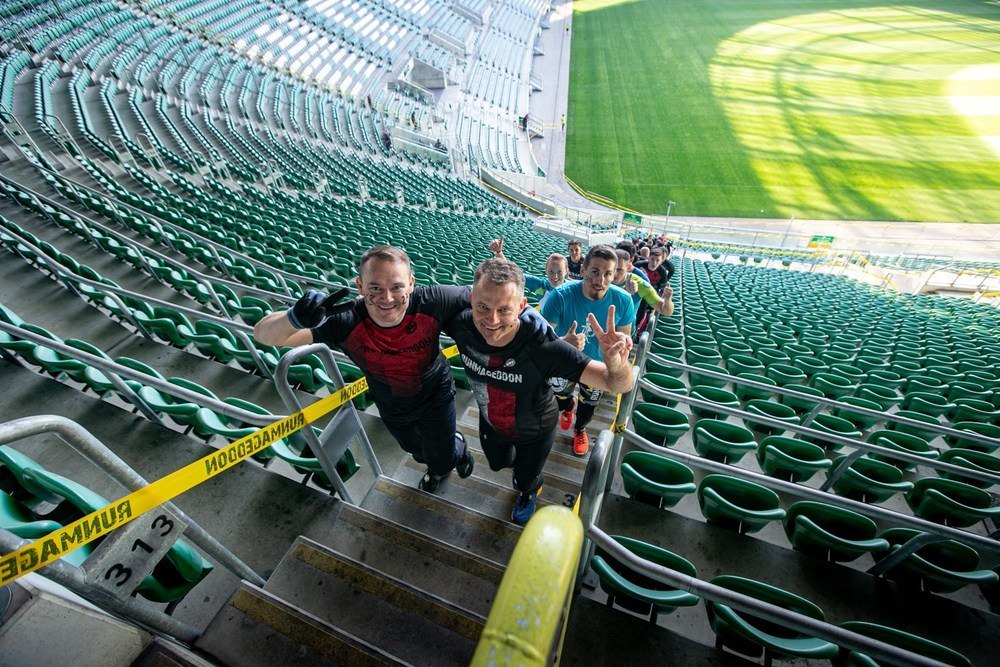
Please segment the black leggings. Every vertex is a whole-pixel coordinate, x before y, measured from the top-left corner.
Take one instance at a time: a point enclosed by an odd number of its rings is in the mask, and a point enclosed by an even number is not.
[[[513,468],[513,485],[515,490],[532,493],[537,491],[543,483],[542,469],[553,445],[555,428],[546,429],[542,435],[529,440],[512,441],[496,432],[480,419],[480,440],[491,469],[497,471],[507,468]]]

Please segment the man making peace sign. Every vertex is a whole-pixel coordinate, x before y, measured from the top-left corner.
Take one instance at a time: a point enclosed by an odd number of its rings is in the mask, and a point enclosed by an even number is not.
[[[631,337],[616,330],[614,305],[607,310],[606,329],[592,313],[585,320],[605,362],[594,361],[579,349],[557,337],[551,329],[540,330],[525,316],[524,275],[515,263],[499,258],[485,260],[477,269],[470,299],[472,307],[445,324],[445,332],[455,340],[480,411],[480,441],[492,470],[513,467],[514,488],[520,492],[511,517],[522,524],[534,513],[536,496],[543,482],[542,469],[553,443],[558,411],[548,380],[556,377],[617,393],[628,391],[632,387],[633,377],[629,359]]]

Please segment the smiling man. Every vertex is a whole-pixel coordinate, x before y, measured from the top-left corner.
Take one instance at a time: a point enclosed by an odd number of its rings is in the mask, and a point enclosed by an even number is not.
[[[493,258],[483,262],[477,269],[470,299],[471,307],[445,325],[445,331],[457,343],[480,413],[480,439],[491,470],[513,467],[513,486],[519,493],[511,518],[520,523],[526,522],[534,512],[537,494],[543,483],[542,469],[552,447],[558,411],[548,378],[560,378],[619,393],[631,389],[633,378],[628,358],[632,339],[614,330],[615,316],[613,305],[607,311],[607,331],[591,313],[586,320],[605,362],[594,361],[577,348],[558,338],[552,330],[535,326],[523,292],[526,279],[517,265],[505,259]]]
[[[439,348],[441,324],[467,308],[469,288],[448,286],[416,287],[408,255],[401,249],[391,246],[375,246],[364,253],[360,259],[357,280],[359,299],[333,306],[332,299],[320,292],[307,292],[290,310],[269,314],[254,327],[254,338],[263,344],[283,346],[320,342],[342,350],[366,375],[371,396],[387,429],[415,460],[428,468],[418,487],[432,493],[451,470],[456,468],[461,478],[469,477],[475,464],[462,435],[456,432],[455,387],[449,367]]]
[[[603,359],[597,332],[589,322],[591,316],[602,322],[612,310],[615,314],[614,329],[628,337],[635,320],[635,310],[630,294],[612,284],[618,264],[618,257],[609,246],[600,245],[590,249],[582,263],[583,280],[568,283],[552,291],[541,312],[543,316],[565,340],[596,360]],[[579,381],[578,404],[574,394],[577,382],[552,379],[561,414],[559,426],[565,430],[574,427],[573,453],[583,457],[589,450],[589,438],[586,431],[602,395],[601,388],[589,385],[585,380]]]

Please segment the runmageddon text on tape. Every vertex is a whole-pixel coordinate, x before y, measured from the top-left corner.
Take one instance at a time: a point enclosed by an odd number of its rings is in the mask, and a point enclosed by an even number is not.
[[[368,390],[367,379],[363,377],[334,393],[291,415],[258,430],[96,511],[13,552],[0,556],[0,586],[47,565],[70,552],[103,536],[131,521],[144,513],[169,501],[311,423]],[[457,348],[452,346],[443,351],[446,357],[456,356]]]

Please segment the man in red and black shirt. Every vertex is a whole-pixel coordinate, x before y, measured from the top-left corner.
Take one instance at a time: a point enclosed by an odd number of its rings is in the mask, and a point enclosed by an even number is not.
[[[456,341],[480,412],[480,440],[492,470],[513,467],[514,488],[521,493],[511,514],[514,520],[524,524],[533,513],[536,495],[542,484],[542,469],[552,446],[558,415],[557,403],[547,379],[559,377],[617,393],[631,389],[633,377],[628,359],[631,342],[629,336],[615,331],[614,307],[609,308],[607,328],[603,330],[592,313],[589,321],[604,357],[604,363],[592,360],[577,348],[557,337],[551,328],[540,329],[533,325],[523,294],[525,279],[517,265],[505,259],[491,258],[477,268],[471,295],[471,308],[445,324],[445,332]]]
[[[416,287],[407,253],[393,246],[376,246],[365,252],[359,263],[358,299],[333,306],[332,299],[320,292],[309,291],[290,310],[269,314],[254,327],[254,338],[267,345],[294,346],[320,342],[342,350],[366,375],[371,396],[387,429],[415,460],[428,466],[419,487],[434,492],[442,478],[455,468],[463,479],[472,473],[474,462],[462,436],[456,432],[455,387],[449,367],[440,351],[439,338],[443,323],[468,307],[469,288],[449,286]]]

